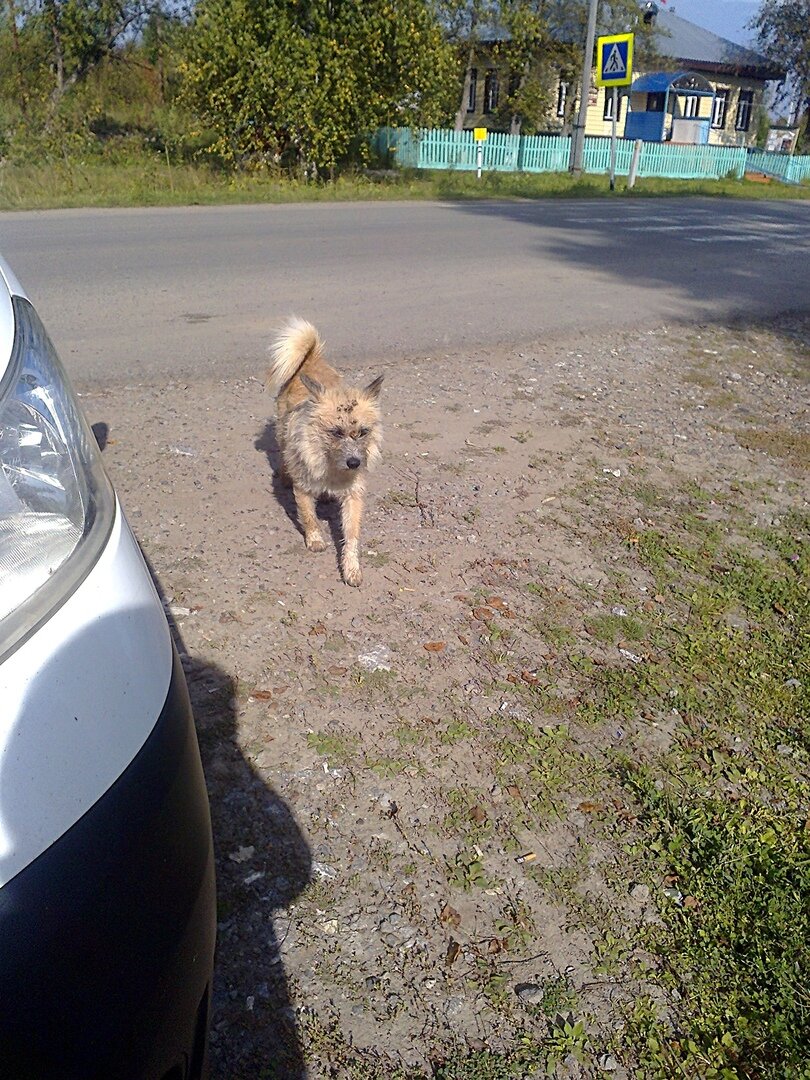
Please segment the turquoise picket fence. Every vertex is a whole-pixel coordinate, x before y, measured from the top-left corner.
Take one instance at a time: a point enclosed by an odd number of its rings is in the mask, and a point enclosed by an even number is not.
[[[657,177],[683,179],[720,179],[733,176],[741,180],[745,171],[747,153],[745,147],[730,147],[707,145],[686,146],[669,143],[644,143],[639,166],[639,175],[643,177]]]
[[[477,168],[477,145],[472,131],[456,131],[440,129],[423,129],[417,130],[385,128],[377,131],[372,141],[375,150],[401,166],[422,169],[471,170]],[[695,146],[644,142],[637,171],[640,177],[691,179],[723,178],[732,175],[742,179],[749,157],[744,147]],[[501,133],[490,133],[483,144],[482,169],[489,171],[564,172],[569,166],[570,136],[513,136]],[[610,140],[602,137],[586,137],[584,143],[583,170],[594,175],[608,173],[610,165]],[[629,174],[634,144],[632,140],[618,139],[616,146],[616,173],[621,176]]]
[[[750,171],[762,173],[788,183],[800,183],[810,177],[810,155],[803,155],[793,156],[783,153],[760,151],[751,151],[748,156],[746,168]]]

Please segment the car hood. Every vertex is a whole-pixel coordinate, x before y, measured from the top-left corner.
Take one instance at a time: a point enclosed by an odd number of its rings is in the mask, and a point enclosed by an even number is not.
[[[0,383],[5,375],[11,356],[14,338],[14,318],[12,306],[12,296],[26,296],[15,276],[4,260],[0,256]]]

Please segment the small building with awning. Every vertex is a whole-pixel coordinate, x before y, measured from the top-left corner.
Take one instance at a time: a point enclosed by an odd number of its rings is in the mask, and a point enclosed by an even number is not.
[[[695,145],[708,144],[714,108],[715,89],[705,77],[695,72],[685,71],[668,72],[658,71],[645,74],[635,80],[629,88],[629,110],[626,117],[624,137],[652,142],[670,141]]]

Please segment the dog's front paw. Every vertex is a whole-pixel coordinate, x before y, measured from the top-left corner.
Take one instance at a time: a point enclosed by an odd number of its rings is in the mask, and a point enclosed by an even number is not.
[[[344,580],[348,585],[356,587],[360,585],[362,581],[362,573],[358,564],[351,564],[343,566],[343,576]]]
[[[305,539],[306,546],[310,551],[317,552],[323,552],[326,548],[326,541],[320,533],[308,535]]]

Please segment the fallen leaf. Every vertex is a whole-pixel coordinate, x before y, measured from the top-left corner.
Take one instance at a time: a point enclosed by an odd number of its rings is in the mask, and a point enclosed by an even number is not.
[[[289,685],[284,685],[277,687],[273,688],[273,693],[278,694],[283,694],[289,689]]]
[[[538,676],[534,673],[527,670],[521,671],[521,679],[526,683],[530,685],[536,685],[539,681]]]
[[[460,954],[461,948],[458,942],[451,938],[450,942],[449,942],[445,958],[445,965],[449,967],[453,964]]]
[[[429,567],[422,565],[418,565],[414,567],[414,570],[421,573],[426,573],[429,569]]]
[[[487,814],[481,806],[475,804],[470,811],[470,818],[477,824],[482,824],[487,821]]]
[[[669,886],[673,885],[679,881],[679,875],[675,873],[671,873],[664,876],[664,881],[665,885]]]
[[[460,594],[456,594],[453,598],[457,601],[464,603],[469,603],[469,597]]]
[[[491,938],[487,945],[487,953],[490,955],[497,955],[504,951],[508,951],[508,942],[504,939],[496,938]]]
[[[252,697],[257,700],[268,700],[272,699],[272,692],[268,690],[261,690],[257,689],[252,692]]]
[[[438,641],[434,642],[428,642],[423,645],[424,649],[431,652],[440,652],[444,650],[446,646],[446,642],[442,641]]]
[[[684,898],[683,905],[687,908],[691,910],[695,910],[699,908],[700,904],[696,897],[689,895]]]
[[[469,645],[469,638],[466,636],[461,634],[457,634],[459,641],[464,645]]]
[[[486,622],[494,619],[495,615],[494,611],[487,607],[477,607],[473,609],[472,614],[475,619]]]
[[[326,635],[327,631],[323,623],[319,622],[314,624],[309,631],[309,635]]]
[[[449,905],[445,904],[440,912],[439,919],[442,924],[448,926],[455,928],[459,926],[461,922],[461,917],[460,913]]]
[[[786,615],[787,613],[785,608],[778,602],[774,602],[772,606],[773,606],[774,611],[782,615]]]
[[[519,788],[515,785],[511,785],[506,788],[506,793],[511,797],[515,799],[522,800],[522,794]]]
[[[345,675],[348,669],[345,667],[337,666],[333,665],[328,668],[328,672],[330,675],[337,676]]]
[[[589,801],[584,801],[577,805],[579,810],[585,813],[592,813],[599,809],[598,805],[596,803]]]
[[[487,598],[486,603],[503,615],[504,618],[515,618],[515,614],[501,598],[496,596]]]
[[[516,675],[512,673],[506,676],[506,681],[513,685],[517,685],[520,681]]]

